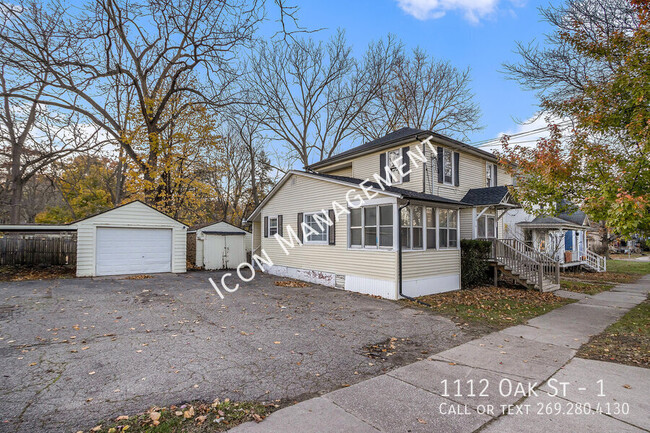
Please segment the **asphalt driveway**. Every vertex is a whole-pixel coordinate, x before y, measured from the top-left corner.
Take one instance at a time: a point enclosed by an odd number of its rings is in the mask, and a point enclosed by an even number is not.
[[[183,275],[160,275],[145,279],[69,279],[23,282],[0,282],[0,432],[73,431],[91,427],[100,420],[144,410],[153,405],[169,405],[197,399],[231,398],[237,400],[300,400],[352,384],[436,353],[472,339],[450,321],[422,310],[405,307],[398,303],[314,285],[304,288],[274,286],[278,278],[262,275],[221,300],[207,281],[208,276],[219,277],[219,273],[194,272]],[[388,345],[375,348],[377,355],[369,358],[367,347],[387,341]]]

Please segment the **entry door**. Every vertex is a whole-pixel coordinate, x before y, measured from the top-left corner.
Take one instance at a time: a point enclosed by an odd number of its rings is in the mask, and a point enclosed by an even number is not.
[[[204,257],[205,269],[209,270],[224,269],[233,269],[246,260],[244,244],[244,236],[236,235],[211,235],[207,234],[204,241]]]
[[[96,246],[96,275],[112,275],[171,272],[172,242],[172,229],[136,228],[110,228],[98,227],[97,231]]]

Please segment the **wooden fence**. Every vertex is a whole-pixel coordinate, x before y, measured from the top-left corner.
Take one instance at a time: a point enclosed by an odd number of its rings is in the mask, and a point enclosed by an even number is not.
[[[66,235],[6,235],[0,238],[0,265],[21,266],[51,266],[76,265],[76,236]]]

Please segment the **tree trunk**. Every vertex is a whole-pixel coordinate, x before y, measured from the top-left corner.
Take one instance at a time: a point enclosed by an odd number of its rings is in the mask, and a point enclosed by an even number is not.
[[[21,169],[22,145],[18,142],[14,142],[12,146],[11,175],[11,179],[10,188],[11,192],[10,213],[10,224],[19,224],[21,217],[21,206],[23,195],[23,188],[24,184]]]

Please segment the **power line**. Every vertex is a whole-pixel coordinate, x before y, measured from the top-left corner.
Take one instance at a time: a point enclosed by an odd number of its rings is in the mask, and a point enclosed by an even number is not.
[[[511,134],[503,134],[508,136],[510,138],[515,138],[519,137],[520,138],[547,130],[550,130],[550,126],[546,126],[527,131],[523,131],[519,133]],[[481,146],[481,145],[500,140],[504,135],[498,137],[490,139],[483,140],[471,143],[469,145],[476,146]],[[569,121],[564,121],[554,125],[560,127],[567,126],[573,122]]]

